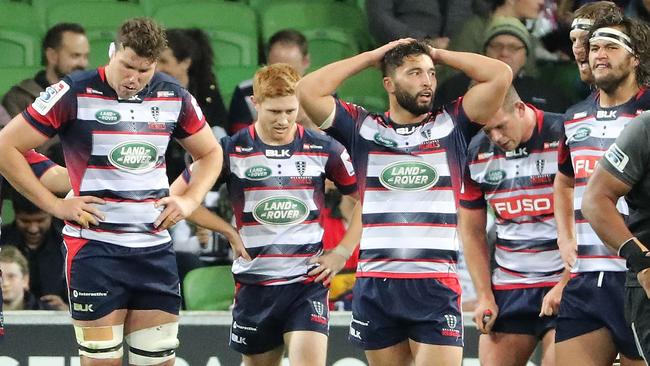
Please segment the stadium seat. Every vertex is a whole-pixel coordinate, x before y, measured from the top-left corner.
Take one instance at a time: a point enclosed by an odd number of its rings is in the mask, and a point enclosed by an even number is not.
[[[266,42],[276,31],[288,28],[292,28],[302,32],[314,29],[338,29],[349,33],[361,48],[365,48],[371,44],[371,40],[368,31],[365,17],[360,9],[355,5],[343,2],[298,0],[290,1],[273,2],[260,8],[261,35]]]
[[[253,66],[218,66],[214,71],[217,77],[222,98],[226,107],[230,107],[230,103],[235,87],[241,82],[245,80],[252,79],[258,67],[257,65]]]
[[[8,67],[4,67],[0,66],[0,100],[8,90],[14,85],[25,79],[32,77],[42,67],[38,66],[28,66]]]
[[[258,41],[256,17],[254,11],[244,4],[229,2],[193,2],[190,6],[182,3],[162,6],[154,13],[153,18],[160,22],[167,28],[184,28],[197,27],[203,29],[210,37],[215,56],[215,63],[220,66],[227,65],[258,65]]]
[[[32,66],[40,63],[40,56],[39,52],[40,46],[40,40],[37,36],[8,29],[0,28],[0,67],[9,66]]]
[[[346,80],[337,90],[338,96],[344,100],[362,106],[371,112],[382,113],[386,111],[388,107],[388,100],[385,89],[383,87],[383,78],[380,71],[373,69],[368,69]]]
[[[81,24],[85,28],[90,45],[90,51],[89,66],[93,67],[107,63],[108,59],[108,47],[111,41],[113,41],[117,30],[124,20],[134,17],[140,17],[145,15],[144,10],[139,5],[127,2],[111,2],[107,1],[89,2],[69,3],[63,3],[50,9],[46,17],[46,24],[48,28],[60,22],[76,22]]]
[[[35,12],[33,7],[26,3],[18,2],[0,2],[0,28],[33,35],[39,37],[45,33],[45,25],[42,17],[41,17]]]
[[[235,290],[235,285],[230,265],[214,266],[198,268],[191,271],[185,276],[183,283],[183,295],[187,310],[228,310],[233,302]]]
[[[355,39],[347,32],[340,29],[322,28],[318,29],[311,29],[302,31],[308,41],[311,65],[315,67],[320,67],[330,63],[336,61],[355,55],[360,51],[359,47]]]

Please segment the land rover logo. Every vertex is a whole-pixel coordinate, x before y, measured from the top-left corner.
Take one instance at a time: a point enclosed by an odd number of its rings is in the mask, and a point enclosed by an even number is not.
[[[107,124],[114,124],[118,123],[121,119],[121,115],[117,112],[112,110],[101,110],[97,112],[96,111],[95,117],[100,123]]]
[[[590,135],[591,131],[589,128],[585,127],[580,127],[576,132],[576,133],[571,136],[570,141],[571,142],[578,142],[586,140]]]
[[[390,164],[381,171],[379,178],[382,185],[391,190],[416,191],[425,190],[435,185],[439,178],[437,171],[431,166],[423,162],[411,161],[403,161]]]
[[[263,180],[267,178],[271,175],[272,172],[270,168],[263,166],[254,166],[245,171],[245,175],[247,179],[254,180]]]
[[[506,172],[503,170],[491,170],[486,173],[484,177],[485,181],[490,184],[497,184],[504,180],[506,176]]]
[[[270,197],[262,200],[254,207],[253,214],[255,220],[263,224],[274,225],[290,225],[299,223],[305,220],[309,214],[309,210],[306,204],[302,201],[293,197],[285,196],[277,196],[275,197]]]
[[[380,135],[380,133],[376,133],[374,136],[374,141],[378,144],[383,146],[392,147],[396,147],[397,145],[397,143],[395,141],[385,138]]]
[[[111,150],[108,156],[109,161],[111,164],[119,169],[127,171],[139,172],[149,170],[153,168],[157,162],[158,155],[158,151],[156,146],[150,143],[143,141],[128,141],[118,145]]]

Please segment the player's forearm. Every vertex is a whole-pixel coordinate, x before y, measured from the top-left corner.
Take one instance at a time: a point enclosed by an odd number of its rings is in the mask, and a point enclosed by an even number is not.
[[[509,85],[512,79],[512,72],[509,66],[502,61],[474,53],[453,51],[440,49],[436,49],[436,57],[438,61],[461,71],[471,79],[479,83],[489,82]]]
[[[223,235],[227,238],[231,238],[232,236],[237,235],[236,229],[231,225],[223,219],[203,206],[201,205],[189,216],[186,218],[190,221],[194,223],[199,226],[203,227],[212,231],[217,232]]]
[[[192,177],[183,196],[192,199],[198,206],[203,200],[208,191],[214,184],[221,170],[223,161],[223,155],[220,145],[215,145],[215,148],[194,161],[192,165]]]
[[[490,275],[490,268],[488,247],[485,229],[486,223],[485,214],[485,210],[474,210],[462,208],[459,211],[459,231],[463,247],[463,252],[466,264],[478,297],[487,298],[493,298]],[[481,220],[481,212],[483,216]]]
[[[373,65],[372,60],[368,53],[364,52],[355,56],[329,64],[304,76],[300,81],[297,88],[297,92],[301,102],[306,99],[331,96],[336,90],[346,79],[359,72]]]
[[[558,172],[555,177],[553,190],[554,206],[554,216],[557,225],[558,237],[567,240],[573,240],[575,237],[575,219],[573,203],[574,191],[574,179]]]
[[[33,173],[23,154],[16,148],[7,144],[2,144],[0,147],[0,174],[5,177],[14,188],[23,196],[48,213],[54,213],[57,197],[46,188]]]
[[[599,192],[588,189],[583,197],[581,209],[582,213],[601,240],[610,247],[617,251],[622,244],[633,236],[625,224],[623,218],[616,208],[617,199],[606,195]]]
[[[346,249],[348,253],[353,253],[360,241],[362,233],[362,214],[361,216],[362,208],[361,201],[357,201],[354,207],[352,215],[350,221],[350,223],[343,237],[337,246],[341,246]]]

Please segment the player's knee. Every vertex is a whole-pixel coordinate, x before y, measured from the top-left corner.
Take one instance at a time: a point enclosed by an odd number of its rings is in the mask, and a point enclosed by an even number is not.
[[[79,348],[79,355],[94,359],[121,359],[123,354],[123,349],[122,345],[123,337],[123,325],[95,327],[85,327],[74,325],[76,338]]]
[[[125,337],[126,341],[129,346],[129,363],[133,365],[156,365],[162,363],[175,357],[175,350],[179,344],[177,337],[178,331],[178,322],[173,322],[132,332]]]

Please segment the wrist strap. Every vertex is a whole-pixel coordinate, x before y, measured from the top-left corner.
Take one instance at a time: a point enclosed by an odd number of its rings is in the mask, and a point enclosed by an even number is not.
[[[341,245],[337,245],[332,251],[332,252],[337,254],[341,256],[347,260],[350,258],[353,253],[348,250],[348,249]]]
[[[630,255],[636,252],[642,252],[641,248],[635,243],[639,240],[637,238],[633,236],[621,244],[618,249],[618,256],[626,258]],[[626,247],[624,246],[629,245]]]

